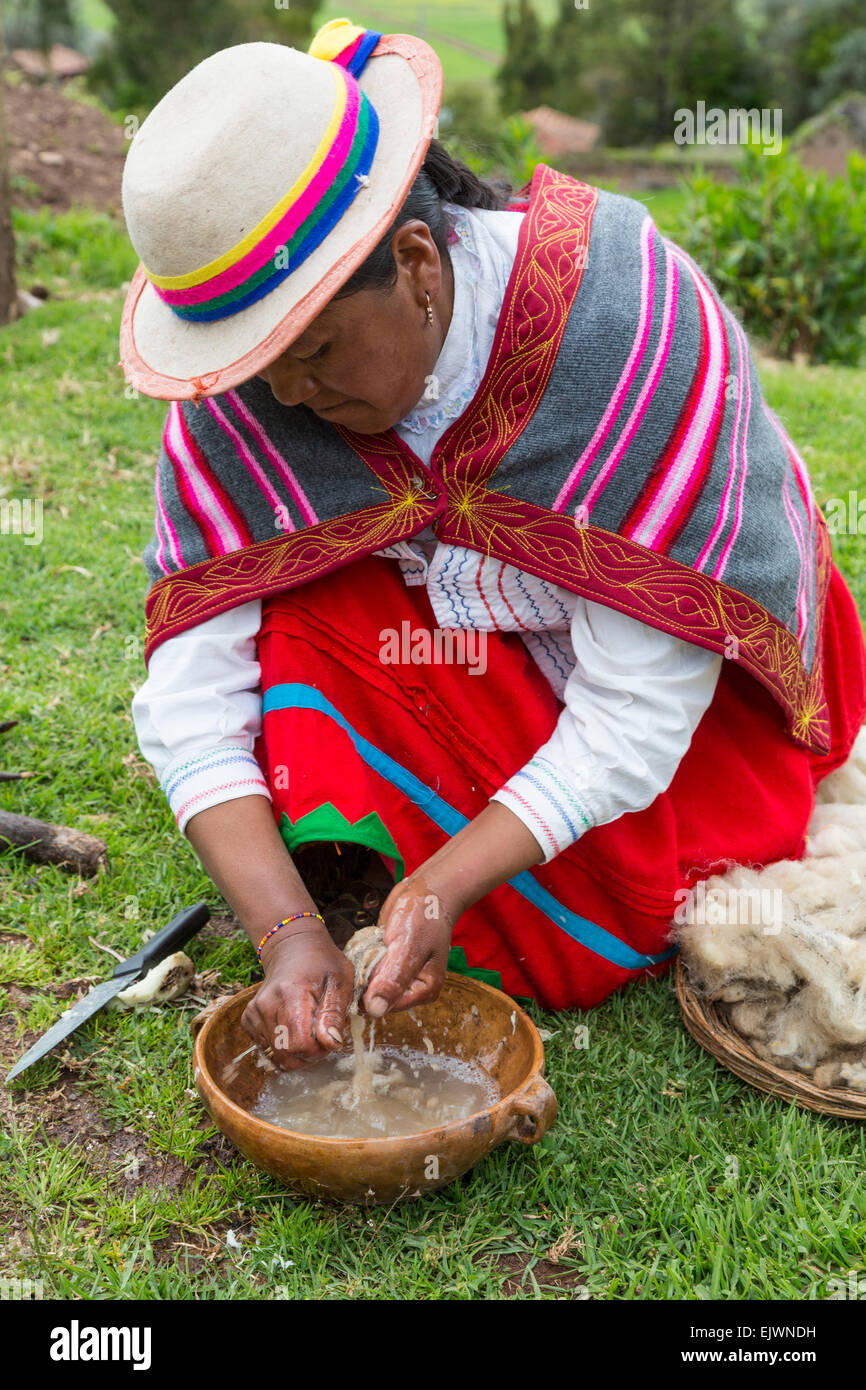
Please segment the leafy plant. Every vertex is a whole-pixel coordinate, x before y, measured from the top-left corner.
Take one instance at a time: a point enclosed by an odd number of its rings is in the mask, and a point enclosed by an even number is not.
[[[763,156],[759,145],[745,149],[736,183],[725,185],[701,172],[688,183],[678,240],[705,268],[727,302],[739,313],[746,328],[767,341],[772,353],[785,359],[803,353],[808,361],[857,365],[866,347],[866,159],[851,153],[847,180],[806,168],[785,146],[777,156]]]

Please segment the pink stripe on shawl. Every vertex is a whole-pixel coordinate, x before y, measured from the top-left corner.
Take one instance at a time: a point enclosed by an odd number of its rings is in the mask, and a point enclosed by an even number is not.
[[[811,483],[806,465],[800,454],[775,414],[764,401],[764,412],[785,447],[801,496],[808,520],[807,535],[808,554],[811,555],[814,542],[815,511]],[[815,578],[811,564],[806,561],[805,566],[808,599],[812,604],[815,600],[814,588]]]
[[[807,466],[776,415],[764,401],[764,412],[784,446],[794,471],[805,509],[808,515],[810,533],[814,522],[814,503],[810,479]]]
[[[806,595],[806,582],[804,577],[807,571],[807,545],[801,518],[797,513],[790,496],[790,474],[786,473],[783,485],[783,501],[800,559],[800,568],[798,577],[797,596],[798,625],[797,632],[798,640],[801,644],[808,622],[808,613]]]
[[[736,321],[728,314],[723,305],[723,315],[729,319],[737,347],[738,358],[735,415],[731,436],[730,455],[730,466],[722,495],[718,515],[708,538],[695,564],[696,571],[703,569],[725,524],[729,509],[731,492],[737,472],[737,447],[739,443],[745,471],[745,440],[748,428],[748,410],[744,408],[744,386],[743,363],[746,359],[745,391],[749,389],[748,374],[748,355]],[[742,438],[740,432],[741,419],[744,423]],[[739,521],[735,518],[735,527],[739,530]]]
[[[310,525],[317,524],[319,519],[307,498],[293,471],[280,454],[259,422],[251,412],[235,390],[225,393],[224,399],[230,403],[236,414],[243,422],[263,452],[284,482],[304,519]]]
[[[271,508],[280,520],[284,531],[295,531],[295,527],[282,500],[237,430],[212,398],[205,398],[204,404],[216,422],[232,441],[239,458],[262,492],[267,498]]]
[[[179,402],[171,402],[166,432],[166,447],[175,466],[176,483],[185,505],[201,529],[209,554],[224,554],[242,548],[246,542],[221,500],[214,483],[199,466],[189,442]]]
[[[700,385],[700,395],[683,438],[667,469],[655,488],[655,500],[645,521],[631,533],[630,539],[651,548],[660,543],[662,536],[678,515],[680,502],[687,496],[696,473],[703,465],[715,421],[724,402],[725,366],[727,358],[725,333],[720,313],[711,296],[690,264],[683,260],[681,264],[692,278],[703,312],[707,330],[707,359]],[[675,249],[671,248],[675,259],[679,260]]]
[[[183,564],[178,537],[164,504],[158,466],[155,475],[156,519],[156,526],[159,543],[156,556],[157,562],[165,574],[170,572],[165,560],[165,547],[167,538],[172,561],[177,569],[183,569]]]
[[[632,347],[616,388],[591,439],[569,475],[553,505],[553,511],[564,511],[586,472],[590,468],[622,407],[642,361],[650,333],[655,282],[655,260],[653,244],[654,224],[648,215],[641,224],[641,304],[637,329]]]
[[[660,333],[653,360],[643,386],[621,433],[614,449],[589,490],[584,500],[588,517],[589,512],[621,461],[644,416],[650,399],[654,394],[667,362],[672,340],[673,326],[678,300],[678,270],[667,245],[665,245],[666,271],[666,288]]]
[[[733,547],[741,529],[743,518],[743,502],[746,480],[749,473],[747,442],[751,416],[751,383],[748,365],[748,347],[745,336],[734,320],[738,342],[742,343],[743,354],[747,360],[747,366],[745,375],[746,395],[744,410],[744,420],[741,438],[741,454],[742,468],[737,489],[734,520],[731,531],[712,576],[719,580],[723,577]]]

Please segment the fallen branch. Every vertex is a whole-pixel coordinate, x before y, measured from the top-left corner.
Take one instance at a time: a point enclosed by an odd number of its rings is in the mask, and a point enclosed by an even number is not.
[[[97,838],[71,828],[0,810],[0,854],[5,849],[17,850],[36,863],[51,863],[84,876],[93,876],[107,868],[107,845]]]

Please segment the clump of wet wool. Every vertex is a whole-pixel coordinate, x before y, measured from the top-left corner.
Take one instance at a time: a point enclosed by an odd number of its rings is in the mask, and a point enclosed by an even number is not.
[[[758,1056],[783,1068],[805,1072],[821,1087],[846,1087],[866,1091],[866,729],[864,725],[846,764],[819,784],[804,859],[783,861],[760,869],[738,866],[704,881],[700,911],[689,912],[675,931],[693,988],[725,1009],[734,1028],[745,1037]]]
[[[379,925],[362,928],[354,934],[344,948],[344,953],[354,968],[354,983],[353,1006],[356,1012],[359,1000],[365,992],[375,966],[386,953],[383,930]]]
[[[375,1020],[370,1023],[369,1048],[364,1048],[364,1021],[360,1011],[360,1001],[367,988],[374,968],[386,953],[383,930],[379,925],[360,929],[354,934],[343,949],[354,970],[354,986],[352,1000],[347,1011],[353,1047],[352,1074],[352,1090],[355,1103],[372,1100],[374,1093],[375,1074],[379,1059],[375,1046]]]

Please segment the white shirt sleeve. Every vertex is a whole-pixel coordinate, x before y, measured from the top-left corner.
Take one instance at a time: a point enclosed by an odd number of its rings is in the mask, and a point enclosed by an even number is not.
[[[132,714],[142,754],[153,765],[182,833],[193,815],[217,803],[253,794],[272,798],[252,749],[262,724],[262,701],[256,640],[261,620],[261,602],[256,600],[237,606],[163,642],[151,656],[146,680],[133,698]]]
[[[492,797],[517,814],[538,841],[547,863],[594,826],[608,823],[624,813],[642,810],[667,789],[702,717],[711,702],[721,669],[721,656],[653,628],[604,605],[580,599],[570,626],[576,664],[564,687],[564,706],[550,740]]]

